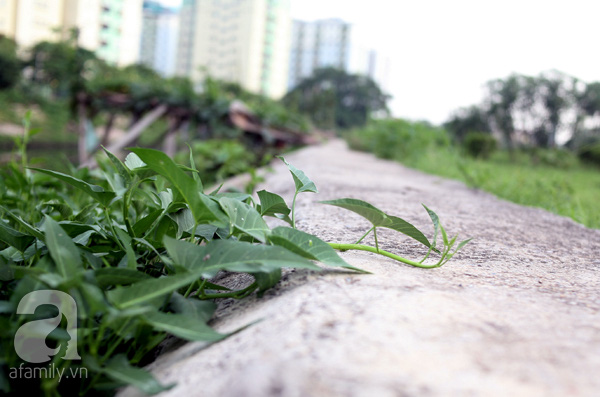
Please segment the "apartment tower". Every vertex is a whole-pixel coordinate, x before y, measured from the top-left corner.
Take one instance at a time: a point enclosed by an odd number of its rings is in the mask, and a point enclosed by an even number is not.
[[[180,13],[180,31],[176,70],[177,74],[190,77],[195,83],[201,83],[206,76],[238,83],[247,90],[277,99],[286,93],[291,21],[289,0],[184,0]]]
[[[41,41],[55,41],[68,38],[72,29],[76,29],[78,33],[78,44],[82,47],[96,52],[99,57],[113,64],[125,65],[137,62],[139,55],[139,43],[141,31],[142,0],[0,0],[0,33],[14,39],[21,49],[26,49]]]

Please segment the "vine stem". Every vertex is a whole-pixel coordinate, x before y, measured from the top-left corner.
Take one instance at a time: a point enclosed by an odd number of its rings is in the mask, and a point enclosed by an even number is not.
[[[295,216],[295,207],[296,199],[298,194],[298,190],[296,190],[293,198],[292,207],[292,225],[293,229],[296,229]]]
[[[352,250],[359,250],[377,253],[390,258],[398,261],[415,267],[424,268],[435,268],[441,266],[444,256],[436,264],[430,265],[423,264],[419,262],[413,261],[402,257],[384,250],[369,246],[365,245],[357,244],[350,244],[328,243],[331,247],[337,250],[343,251]]]
[[[374,226],[366,232],[355,244],[359,244],[364,238],[366,238],[369,233],[375,229],[375,226]]]

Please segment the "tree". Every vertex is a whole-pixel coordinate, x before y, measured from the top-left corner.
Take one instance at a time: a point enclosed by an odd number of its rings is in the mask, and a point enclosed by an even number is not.
[[[556,136],[558,129],[561,125],[562,113],[570,107],[570,91],[567,87],[567,76],[554,71],[551,75],[543,75],[539,80],[541,102],[542,102],[547,113],[545,127],[543,131],[543,136],[538,135],[536,140],[539,146],[552,147],[556,146]]]
[[[383,93],[377,84],[369,77],[357,74],[349,74],[344,71],[332,68],[317,69],[311,77],[303,80],[283,98],[284,104],[293,109],[309,115],[316,126],[326,129],[338,128],[345,129],[365,125],[371,115],[375,112],[382,111],[388,114],[387,102],[391,97]]]
[[[477,106],[471,106],[467,108],[462,108],[456,111],[449,120],[445,123],[444,127],[450,131],[456,140],[462,142],[468,133],[472,132],[491,133],[491,129],[488,120],[486,112],[481,108]]]
[[[0,34],[0,90],[11,88],[18,82],[21,72],[21,63],[17,56],[17,46],[15,41]]]
[[[491,81],[487,83],[488,92],[487,107],[487,113],[493,125],[502,135],[507,148],[512,151],[513,147],[514,124],[513,111],[515,110],[520,90],[519,78],[515,75],[512,75],[505,80],[499,79]]]

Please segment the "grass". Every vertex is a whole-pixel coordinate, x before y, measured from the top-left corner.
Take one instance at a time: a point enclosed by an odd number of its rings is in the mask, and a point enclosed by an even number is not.
[[[577,165],[567,169],[562,169],[547,165],[536,165],[524,162],[512,162],[506,153],[499,153],[488,160],[465,158],[456,150],[436,149],[427,151],[424,156],[406,161],[405,165],[430,173],[463,181],[469,186],[492,193],[501,198],[523,205],[540,207],[557,214],[569,217],[578,222],[592,228],[600,228],[600,211],[597,203],[600,196],[600,171],[595,168]]]
[[[430,131],[423,124],[417,123],[420,127],[418,144],[414,144],[415,140],[407,139],[402,136],[409,134],[404,130],[410,129],[411,123],[402,121],[391,127],[387,124],[376,124],[361,131],[355,131],[347,136],[350,146],[356,149],[371,151],[382,157],[396,160],[410,167],[429,173],[465,182],[468,186],[490,192],[501,198],[523,205],[539,207],[560,215],[566,216],[590,228],[600,228],[600,208],[597,203],[600,196],[600,169],[580,163],[574,156],[569,157],[569,153],[562,153],[560,159],[553,164],[537,161],[538,156],[525,152],[518,152],[511,158],[506,151],[497,151],[488,159],[477,159],[465,155],[461,149],[439,140],[440,129],[432,127]],[[397,137],[391,140],[389,135],[393,135]]]

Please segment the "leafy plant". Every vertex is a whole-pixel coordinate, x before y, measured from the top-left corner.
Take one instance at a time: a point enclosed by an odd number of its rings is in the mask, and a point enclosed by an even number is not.
[[[361,200],[350,199],[332,200],[325,203],[351,210],[371,221],[374,235],[381,226],[398,231],[428,247],[427,256],[418,262],[381,250],[377,242],[375,247],[357,244],[328,243],[315,236],[295,228],[295,197],[302,192],[318,192],[315,184],[303,172],[286,162],[296,187],[291,209],[280,195],[263,190],[258,193],[258,200],[246,193],[206,193],[192,154],[189,166],[177,164],[162,152],[151,149],[134,148],[123,162],[106,150],[108,161],[97,171],[74,170],[69,174],[43,169],[25,169],[14,163],[0,175],[0,292],[0,389],[5,393],[58,395],[110,391],[129,383],[149,395],[163,391],[173,385],[162,385],[140,367],[151,361],[168,334],[186,340],[213,343],[229,336],[215,331],[207,324],[215,311],[214,299],[225,298],[241,299],[254,293],[261,295],[280,280],[283,268],[323,269],[313,262],[358,272],[367,273],[347,263],[334,250],[367,250],[419,267],[435,267],[445,264],[468,240],[455,246],[456,237],[449,238],[434,212],[426,208],[434,226],[433,242],[408,222],[384,212]],[[13,342],[19,327],[28,321],[50,317],[48,309],[29,315],[16,315],[16,308],[27,293],[47,289],[61,291],[73,297],[77,303],[79,344],[77,348],[82,360],[64,360],[57,354],[49,361],[53,368],[87,375],[61,379],[47,374],[36,379],[24,379],[12,374],[26,363],[16,354]],[[233,290],[214,282],[213,278],[222,270],[250,274],[254,280],[242,288]],[[47,342],[53,348],[66,343],[65,335],[58,329],[49,334]],[[275,217],[290,226],[269,227],[264,217]],[[423,263],[433,252],[441,257],[431,265]],[[45,369],[45,364],[28,364],[24,368]],[[435,248],[439,231],[442,237],[442,249]]]
[[[464,140],[463,145],[468,154],[473,157],[479,157],[487,159],[497,148],[497,142],[495,138],[489,133],[477,132],[470,132],[466,134]]]

